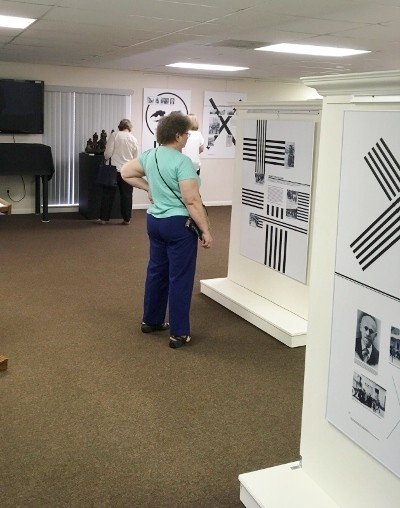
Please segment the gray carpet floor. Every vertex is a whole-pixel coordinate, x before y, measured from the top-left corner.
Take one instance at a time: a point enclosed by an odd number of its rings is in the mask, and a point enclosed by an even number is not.
[[[77,214],[52,214],[50,223],[44,223],[35,215],[0,216],[0,242],[1,258],[0,353],[9,357],[8,370],[0,373],[1,411],[0,487],[2,508],[82,507],[143,508],[240,508],[238,474],[293,461],[299,459],[299,446],[305,348],[290,349],[199,292],[199,280],[227,276],[230,220],[230,207],[211,207],[209,211],[215,240],[213,249],[199,252],[192,306],[192,342],[179,350],[168,348],[168,332],[144,335],[140,331],[143,291],[148,250],[144,210],[134,211],[132,225],[96,225]]]

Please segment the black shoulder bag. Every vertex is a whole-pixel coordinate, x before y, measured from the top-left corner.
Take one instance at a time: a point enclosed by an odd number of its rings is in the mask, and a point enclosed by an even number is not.
[[[200,241],[202,238],[202,232],[201,230],[195,221],[189,216],[185,224],[185,228],[186,227],[192,231],[195,232],[199,239]],[[168,184],[163,177],[160,171],[157,158],[157,148],[155,151],[155,160],[157,169],[161,178],[165,184],[182,204],[187,209],[186,205],[185,204],[182,200],[174,191]],[[206,208],[204,204],[203,203],[203,207],[207,215],[208,215],[207,209]]]
[[[98,167],[98,171],[95,180],[96,185],[99,185],[109,187],[117,187],[117,169],[115,165],[111,165],[111,157],[108,163],[108,165],[104,159],[103,160]]]

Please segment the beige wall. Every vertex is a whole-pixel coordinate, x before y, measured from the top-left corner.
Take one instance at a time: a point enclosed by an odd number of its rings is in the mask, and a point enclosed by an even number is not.
[[[314,90],[300,83],[281,83],[244,79],[228,79],[194,78],[161,74],[148,74],[139,72],[59,66],[54,66],[0,62],[0,75],[3,78],[44,80],[45,85],[72,86],[98,88],[134,90],[131,118],[133,122],[135,135],[141,143],[142,109],[143,88],[164,88],[189,89],[192,93],[191,110],[202,120],[204,91],[223,91],[246,92],[249,101],[277,101],[314,99],[320,97]],[[204,201],[210,205],[218,205],[231,204],[232,198],[234,159],[204,159],[202,165],[202,194]],[[13,213],[34,213],[34,191],[33,178],[24,177],[27,195],[22,201],[13,204]],[[0,176],[0,197],[7,199],[6,191],[9,187],[12,196],[16,198],[22,196],[22,180],[18,177]],[[146,207],[147,201],[145,193],[134,190],[134,207]],[[41,142],[41,135],[19,135],[15,137],[16,142]],[[14,142],[11,135],[0,135],[0,142]]]

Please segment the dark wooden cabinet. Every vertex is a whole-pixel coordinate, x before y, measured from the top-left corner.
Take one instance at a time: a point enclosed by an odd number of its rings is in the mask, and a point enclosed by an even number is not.
[[[79,154],[79,213],[89,219],[99,219],[102,188],[95,183],[99,165],[103,159],[103,155],[88,154],[84,152]],[[120,210],[120,198],[118,189],[116,189],[115,196],[111,216],[112,219],[117,219],[122,218]]]

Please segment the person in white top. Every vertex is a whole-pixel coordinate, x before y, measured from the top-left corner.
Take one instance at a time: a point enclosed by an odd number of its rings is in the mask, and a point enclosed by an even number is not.
[[[196,171],[199,176],[200,173],[200,165],[201,167],[200,155],[204,150],[204,139],[202,134],[199,130],[199,125],[198,120],[196,115],[191,113],[188,116],[191,122],[191,128],[189,131],[189,137],[185,147],[182,149],[182,153],[186,155],[191,159]]]
[[[138,153],[138,143],[136,138],[131,134],[132,124],[129,119],[122,119],[119,124],[117,133],[112,132],[107,142],[104,154],[105,161],[111,159],[111,164],[117,167],[117,184],[120,195],[120,200],[121,214],[123,219],[122,224],[129,226],[132,212],[132,187],[121,178],[120,170],[125,163],[137,157]],[[103,186],[102,193],[100,211],[100,218],[96,221],[100,224],[107,224],[111,216],[112,207],[116,191],[116,187],[109,187]]]

